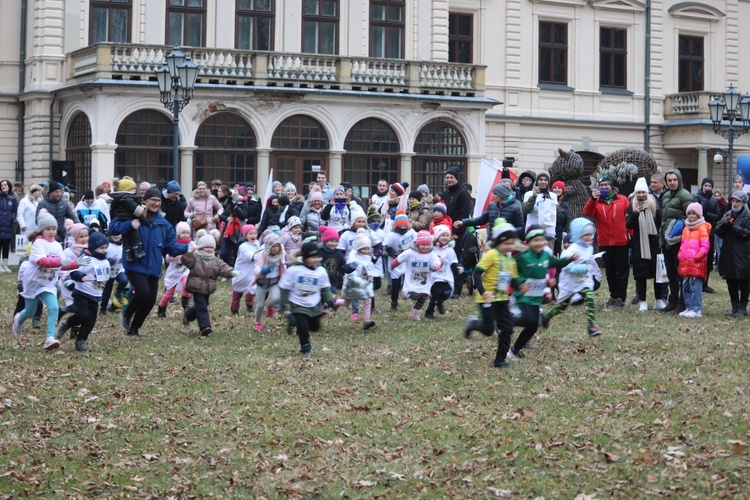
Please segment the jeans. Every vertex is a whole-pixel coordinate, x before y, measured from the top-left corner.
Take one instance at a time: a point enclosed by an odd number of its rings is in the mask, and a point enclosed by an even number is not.
[[[194,306],[188,307],[185,311],[185,315],[189,321],[197,320],[199,328],[202,332],[206,327],[211,327],[210,316],[208,311],[209,301],[209,295],[205,295],[194,293],[193,296]]]
[[[682,288],[686,309],[695,312],[700,312],[702,307],[703,278],[695,277],[690,276],[683,278]]]

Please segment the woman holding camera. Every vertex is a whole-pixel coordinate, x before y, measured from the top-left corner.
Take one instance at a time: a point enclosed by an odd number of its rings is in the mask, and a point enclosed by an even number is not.
[[[605,267],[610,296],[607,306],[614,307],[625,307],[629,274],[629,264],[628,253],[629,237],[626,225],[626,215],[630,204],[627,197],[621,195],[612,185],[612,180],[605,175],[598,179],[598,189],[593,189],[591,197],[586,203],[583,210],[584,215],[594,220],[597,230],[597,241],[600,251],[605,252],[602,258]]]

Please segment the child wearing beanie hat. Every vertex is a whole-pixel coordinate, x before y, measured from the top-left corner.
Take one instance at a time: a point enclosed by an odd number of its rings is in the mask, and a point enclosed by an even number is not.
[[[417,234],[411,227],[410,219],[405,215],[404,210],[397,211],[390,230],[386,236],[384,243],[384,251],[388,257],[388,268],[391,280],[391,311],[397,311],[400,291],[403,284],[403,275],[405,271],[405,267],[401,266],[394,268],[390,268],[390,262],[400,254],[404,252],[412,246],[416,238]]]
[[[164,283],[165,291],[159,302],[157,316],[160,318],[166,318],[166,310],[175,293],[178,292],[182,294],[182,304],[183,312],[189,306],[190,294],[187,290],[186,284],[190,270],[182,263],[182,255],[175,256],[167,255],[166,259],[168,266],[164,278]],[[186,244],[191,244],[190,227],[185,221],[181,221],[176,226],[176,231],[177,243]]]
[[[281,293],[278,282],[286,270],[286,257],[279,236],[272,232],[268,232],[263,236],[261,251],[255,254],[254,260],[255,264],[255,278],[257,303],[255,309],[255,321],[252,327],[259,332],[263,329],[261,321],[264,307],[268,298],[268,317],[272,317],[275,313],[275,307],[280,303]]]
[[[254,298],[256,290],[254,267],[253,260],[255,255],[259,252],[261,248],[257,238],[257,227],[251,224],[247,224],[241,227],[242,238],[238,251],[238,255],[235,264],[235,270],[239,273],[232,281],[232,287],[233,291],[230,306],[230,313],[235,316],[239,314],[240,301],[245,294],[245,303],[248,314],[254,313]]]
[[[433,281],[432,273],[441,269],[441,260],[433,248],[431,237],[427,231],[423,230],[417,233],[412,246],[397,256],[390,264],[391,269],[395,269],[400,265],[404,265],[403,293],[406,297],[416,301],[409,315],[409,319],[421,321],[421,310],[428,298]]]
[[[110,214],[112,214],[112,220],[123,221],[131,221],[136,220],[142,216],[146,211],[137,192],[135,182],[130,179],[120,179],[118,186],[119,190],[111,193],[112,201],[110,207]],[[124,234],[122,243],[126,261],[133,262],[140,259],[146,255],[142,245],[140,233],[137,229],[132,229]]]
[[[84,223],[74,223],[67,229],[67,233],[63,255],[69,259],[74,260],[83,253],[84,249],[88,246],[89,238],[89,230]],[[60,309],[59,318],[62,318],[67,312],[68,308],[72,308],[74,302],[72,292],[75,286],[75,282],[69,277],[70,273],[61,269],[59,276],[59,292],[63,299],[63,305]]]
[[[341,296],[345,301],[343,305],[349,306],[353,300],[363,300],[363,327],[366,331],[376,325],[371,319],[372,302],[374,295],[374,278],[379,270],[374,263],[371,255],[372,251],[372,243],[366,229],[362,228],[358,230],[356,239],[353,245],[353,250],[349,252],[346,264],[343,269],[345,276]]]
[[[510,366],[506,359],[513,330],[513,322],[509,307],[510,289],[513,280],[518,278],[518,274],[516,262],[510,255],[514,248],[516,235],[516,231],[514,227],[503,219],[498,218],[490,232],[493,243],[492,248],[484,253],[474,270],[474,282],[476,290],[475,300],[482,319],[471,315],[464,329],[464,337],[469,339],[473,331],[477,330],[486,336],[492,336],[497,329],[498,335],[498,345],[493,366],[497,368],[506,368]]]
[[[60,269],[71,270],[90,263],[91,257],[84,255],[79,257],[74,261],[63,255],[62,245],[56,241],[58,224],[55,218],[47,210],[42,209],[37,217],[38,235],[32,235],[30,255],[28,260],[24,262],[19,270],[19,277],[22,287],[21,295],[24,299],[24,309],[14,316],[12,331],[16,339],[20,340],[22,333],[22,324],[36,313],[39,301],[43,302],[48,311],[46,334],[44,345],[45,350],[52,350],[57,348],[61,345],[55,337],[59,309],[57,294],[57,285]]]
[[[310,340],[310,332],[319,332],[321,324],[320,320],[323,314],[323,303],[329,307],[334,307],[334,299],[331,291],[327,273],[320,265],[321,258],[317,244],[313,242],[307,242],[302,245],[301,250],[302,265],[290,266],[283,275],[279,283],[281,294],[281,304],[289,308],[287,332],[291,334],[294,326],[299,339],[301,355],[306,358],[311,355],[312,348]]]
[[[435,225],[432,236],[434,243],[434,250],[440,259],[441,263],[440,269],[432,274],[433,282],[430,292],[430,299],[425,314],[425,319],[434,319],[434,311],[436,307],[441,315],[445,314],[446,310],[444,304],[446,300],[450,298],[454,290],[454,272],[459,273],[463,273],[463,268],[459,265],[455,251],[450,228],[444,225]]]
[[[300,218],[297,216],[291,216],[288,220],[286,225],[281,234],[281,242],[288,257],[293,251],[300,249],[302,245],[302,224]]]
[[[216,244],[216,236],[201,229],[196,234],[196,240],[187,253],[182,256],[182,263],[190,270],[187,279],[185,289],[193,295],[194,305],[186,308],[183,315],[183,325],[188,326],[191,321],[197,320],[201,336],[206,337],[212,333],[212,327],[208,309],[210,296],[216,291],[216,281],[218,277],[233,278],[238,274],[233,268],[214,255]]]
[[[432,215],[432,221],[430,225],[430,231],[434,233],[434,228],[441,225],[447,228],[452,235],[453,228],[453,222],[451,217],[447,215],[447,207],[443,202],[439,202],[434,205]]]
[[[321,238],[321,244],[318,249],[322,259],[322,267],[327,271],[331,287],[331,291],[335,294],[341,290],[343,285],[343,268],[346,264],[346,260],[343,253],[338,249],[339,241],[339,235],[337,231],[329,226],[320,226]]]
[[[678,315],[691,318],[702,317],[702,304],[703,284],[706,278],[707,268],[707,258],[710,246],[711,226],[704,218],[701,203],[689,203],[686,213],[687,216],[678,254],[678,269],[679,275],[682,279],[682,286],[686,309]]]
[[[71,328],[75,333],[75,349],[79,352],[87,352],[92,350],[85,344],[96,322],[98,309],[104,287],[109,280],[111,267],[106,257],[108,244],[107,237],[100,233],[93,233],[87,240],[87,246],[83,251],[83,255],[92,257],[88,263],[70,273],[70,277],[75,283],[73,294],[72,316],[60,323],[54,338],[59,341],[64,338],[66,332]]]
[[[422,202],[422,193],[419,191],[413,191],[409,193],[407,214],[411,222],[413,229],[418,232],[422,230],[429,230],[432,222],[433,222],[433,211]]]

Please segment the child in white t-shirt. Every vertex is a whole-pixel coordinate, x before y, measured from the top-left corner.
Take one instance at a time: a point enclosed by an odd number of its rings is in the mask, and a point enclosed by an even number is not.
[[[416,301],[409,315],[412,320],[421,320],[421,310],[429,296],[433,281],[432,273],[441,269],[441,260],[433,249],[432,239],[427,231],[423,230],[417,234],[413,247],[401,253],[390,265],[393,269],[404,263],[405,267],[404,282],[402,290],[403,295]]]

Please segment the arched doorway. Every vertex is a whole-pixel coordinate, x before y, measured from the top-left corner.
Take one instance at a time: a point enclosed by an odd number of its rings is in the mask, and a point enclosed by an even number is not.
[[[413,160],[412,179],[414,187],[424,183],[430,188],[430,192],[441,192],[444,185],[444,172],[451,166],[457,166],[460,171],[460,182],[467,182],[467,173],[466,142],[462,134],[450,123],[443,121],[436,121],[428,124],[421,130],[416,140],[414,149],[415,155]]]
[[[587,151],[579,151],[576,153],[582,157],[584,165],[582,177],[593,175],[596,173],[599,163],[605,158],[604,155],[595,152]]]
[[[74,178],[76,186],[81,196],[88,189],[92,189],[91,183],[92,167],[92,152],[91,148],[92,138],[92,134],[90,122],[87,115],[82,112],[78,112],[75,116],[70,125],[67,136],[65,155],[66,161],[72,161],[74,165]]]
[[[368,199],[380,179],[386,179],[391,184],[400,180],[400,147],[398,139],[393,129],[385,122],[376,118],[367,118],[354,125],[350,130],[343,145],[346,152],[343,157],[343,166],[342,179],[352,184],[355,194]]]
[[[256,139],[254,131],[244,119],[232,113],[225,112],[212,115],[202,123],[198,131],[195,144],[198,148],[195,153],[194,180],[210,183],[212,179],[220,179],[226,184],[232,186],[237,183],[256,182]]]
[[[127,174],[138,183],[144,181],[161,186],[173,178],[173,122],[163,114],[152,110],[141,110],[133,113],[126,118],[119,127],[116,139],[118,145],[115,156],[115,175],[121,178]]]
[[[295,115],[284,120],[274,132],[271,144],[273,151],[270,164],[274,171],[274,179],[285,183],[290,181],[295,184],[299,193],[306,194],[308,184],[317,179],[317,174],[312,171],[313,165],[319,165],[323,171],[327,170],[329,143],[326,132],[317,120],[303,115]]]

